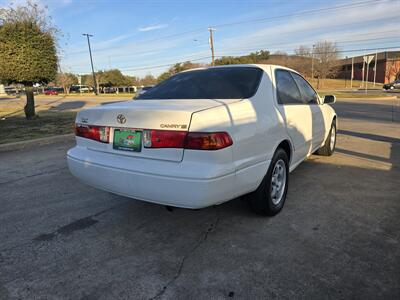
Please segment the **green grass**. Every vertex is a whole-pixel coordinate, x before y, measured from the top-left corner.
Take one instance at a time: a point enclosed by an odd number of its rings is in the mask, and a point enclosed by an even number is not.
[[[357,89],[361,87],[362,82],[357,80],[353,80],[352,89],[350,86],[350,80],[340,79],[323,79],[325,80],[320,80],[320,84],[319,89],[322,90],[346,90]],[[384,84],[378,83],[377,82],[374,88],[372,81],[368,83],[368,88],[371,89],[373,88],[382,89],[383,85]],[[316,89],[318,84],[318,79],[309,79],[309,81],[312,85]]]
[[[39,118],[32,120],[26,120],[24,114],[15,115],[0,121],[0,144],[9,143],[46,137],[71,133],[73,133],[73,128],[76,112],[59,112],[39,111],[37,114]]]
[[[334,95],[338,98],[362,98],[364,99],[371,98],[392,97],[393,95],[383,92],[366,93],[362,92],[354,93],[356,92],[347,91],[323,90],[318,92],[318,94],[322,97],[326,95]]]

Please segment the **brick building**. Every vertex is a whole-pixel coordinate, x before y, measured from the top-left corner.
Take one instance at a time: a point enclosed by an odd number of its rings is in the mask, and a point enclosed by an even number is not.
[[[373,83],[374,79],[374,75],[375,59],[377,55],[377,60],[376,83],[388,83],[400,78],[400,51],[385,51],[387,52],[371,53],[365,55],[372,55],[375,57],[369,65],[368,81]],[[340,70],[337,77],[344,79],[350,79],[351,75],[352,59],[350,56],[350,58],[339,60]],[[355,56],[354,59],[354,80],[362,80],[363,56]],[[367,75],[366,64],[364,67],[364,80],[366,80],[366,73]]]

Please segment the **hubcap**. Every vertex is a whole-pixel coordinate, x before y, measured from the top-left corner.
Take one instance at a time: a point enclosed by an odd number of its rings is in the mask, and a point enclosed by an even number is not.
[[[330,147],[331,151],[335,150],[334,149],[336,136],[336,131],[334,126],[332,126],[331,132]]]
[[[278,205],[282,200],[285,189],[286,183],[286,175],[287,177],[285,162],[281,159],[276,162],[272,173],[271,184],[271,197],[273,204]]]

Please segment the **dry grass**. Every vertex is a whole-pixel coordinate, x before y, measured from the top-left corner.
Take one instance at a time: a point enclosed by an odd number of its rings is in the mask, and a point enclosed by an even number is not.
[[[26,120],[23,113],[15,114],[9,117],[3,118],[0,121],[0,144],[15,142],[32,139],[64,134],[73,133],[73,128],[76,112],[54,112],[41,110],[37,114],[38,118],[31,120]]]
[[[320,80],[320,85],[319,90],[351,90],[350,84],[350,80],[338,79],[327,79],[323,80]],[[383,85],[384,84],[378,83],[377,82],[374,88],[373,83],[369,82],[368,84],[368,88],[371,89],[382,89]],[[357,89],[361,87],[361,81],[353,80],[352,89]],[[309,80],[309,81],[313,86],[316,89],[318,84],[317,79],[312,79],[314,80]]]

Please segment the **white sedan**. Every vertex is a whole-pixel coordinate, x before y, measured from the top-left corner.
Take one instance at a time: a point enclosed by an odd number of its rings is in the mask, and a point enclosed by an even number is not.
[[[171,206],[190,208],[201,208],[221,203],[245,195],[255,212],[267,215],[274,215],[282,209],[287,195],[289,173],[314,152],[323,155],[331,155],[335,149],[337,121],[336,113],[328,103],[335,103],[335,96],[326,96],[322,99],[302,76],[295,71],[284,67],[271,65],[235,65],[190,70],[178,74],[162,82],[135,100],[82,110],[77,115],[75,128],[77,146],[67,151],[68,163],[71,173],[89,185],[117,194],[145,201]]]

